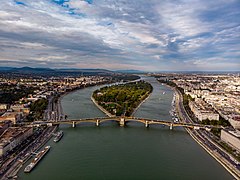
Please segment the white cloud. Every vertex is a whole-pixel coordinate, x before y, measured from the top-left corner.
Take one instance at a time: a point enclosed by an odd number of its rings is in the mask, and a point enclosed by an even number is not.
[[[134,1],[102,0],[96,1],[92,4],[79,0],[71,0],[63,5],[59,5],[49,0],[41,0],[37,1],[27,0],[22,0],[27,6],[18,5],[11,0],[1,1],[0,14],[0,48],[1,64],[11,60],[17,65],[17,60],[21,60],[25,63],[36,65],[42,64],[56,66],[62,65],[75,67],[77,65],[82,66],[85,64],[92,66],[101,65],[105,67],[115,68],[122,68],[135,65],[140,69],[145,67],[152,68],[168,68],[172,69],[181,68],[175,64],[181,65],[183,60],[199,59],[191,63],[187,68],[201,68],[200,63],[210,63],[209,58],[223,58],[225,63],[229,60],[236,64],[240,49],[239,25],[238,12],[234,7],[240,4],[238,1],[219,1],[195,0],[190,3],[186,0],[169,1],[165,0],[161,1],[154,0],[144,1]],[[223,10],[226,15],[226,19],[217,17]],[[214,11],[214,17],[208,17],[212,12]],[[222,6],[226,6],[225,10]]]

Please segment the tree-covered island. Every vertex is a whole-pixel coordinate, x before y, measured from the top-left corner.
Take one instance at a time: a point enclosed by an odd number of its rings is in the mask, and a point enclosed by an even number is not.
[[[136,107],[149,96],[152,91],[153,87],[152,88],[151,84],[141,80],[142,81],[133,82],[125,84],[121,84],[117,85],[107,86],[94,91],[92,96],[96,102],[96,103],[102,107],[112,115],[121,116],[121,115],[130,116],[133,112]]]

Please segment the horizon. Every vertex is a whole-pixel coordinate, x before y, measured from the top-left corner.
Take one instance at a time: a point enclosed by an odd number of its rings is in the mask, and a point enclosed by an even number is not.
[[[19,69],[30,68],[34,70],[35,69],[42,69],[59,70],[104,70],[114,72],[119,72],[124,71],[128,72],[132,71],[136,71],[136,73],[225,73],[240,73],[240,70],[204,70],[206,71],[200,70],[171,70],[153,71],[140,70],[134,69],[113,69],[95,68],[59,68],[39,67],[23,66],[18,67],[8,66],[0,66],[0,72],[3,71],[5,71],[9,69]],[[133,73],[134,75],[134,72]]]
[[[163,71],[172,72],[196,71],[205,72],[238,72],[240,68],[240,38],[239,34],[240,26],[239,12],[240,0],[222,0],[213,2],[205,0],[194,0],[190,2],[183,0],[170,1],[165,0],[161,1],[153,0],[145,1],[105,0],[41,0],[36,2],[31,0],[7,0],[1,3],[0,12],[0,67],[25,67],[61,69],[65,68],[123,70],[136,70],[148,72],[159,72]]]

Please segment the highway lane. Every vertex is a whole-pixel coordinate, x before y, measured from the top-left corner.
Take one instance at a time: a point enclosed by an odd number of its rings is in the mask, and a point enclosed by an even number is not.
[[[230,154],[227,152],[215,142],[211,135],[210,136],[211,133],[205,130],[195,130],[189,129],[195,136],[201,142],[214,154],[215,154],[215,158],[217,158],[223,163],[232,171],[240,178],[240,167],[237,161],[234,161]],[[178,97],[176,99],[176,105],[179,112],[178,113],[180,117],[179,118],[183,121],[187,122],[188,123],[193,123],[192,119],[190,118],[183,105],[183,98],[181,92],[180,93],[177,89],[176,92],[176,93]]]

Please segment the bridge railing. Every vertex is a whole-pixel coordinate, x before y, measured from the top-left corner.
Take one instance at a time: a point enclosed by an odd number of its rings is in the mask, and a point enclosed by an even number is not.
[[[166,120],[152,119],[137,117],[130,116],[130,117],[121,116],[117,116],[115,117],[96,117],[92,118],[76,119],[72,119],[56,121],[36,121],[31,123],[27,123],[24,125],[30,125],[28,124],[37,125],[44,125],[49,123],[56,124],[62,124],[79,123],[88,121],[91,122],[96,121],[97,124],[101,123],[101,121],[105,121],[107,120],[111,121],[111,120],[123,121],[120,119],[122,119],[126,122],[137,120],[135,121],[138,122],[150,124],[161,124],[171,126],[181,126],[185,127],[189,126],[190,127],[209,128],[214,128],[212,127],[219,128],[223,128],[221,127],[209,125],[205,125],[193,123],[175,122]]]

